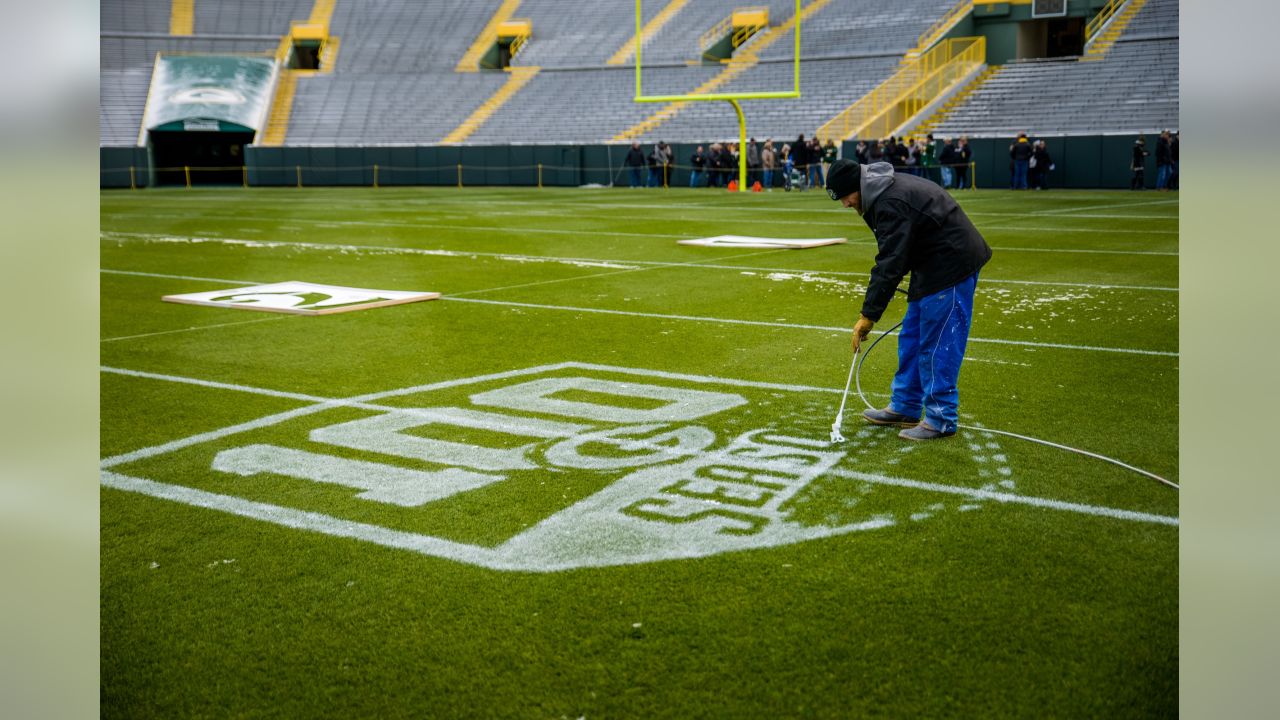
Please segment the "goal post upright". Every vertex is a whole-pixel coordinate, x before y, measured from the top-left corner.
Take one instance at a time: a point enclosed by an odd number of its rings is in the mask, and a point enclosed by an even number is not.
[[[644,95],[642,88],[642,54],[643,50],[642,35],[642,0],[635,0],[635,90],[634,103],[656,103],[728,101],[734,109],[739,125],[739,153],[738,182],[739,192],[747,192],[746,181],[746,144],[747,140],[745,116],[740,104],[742,100],[791,99],[800,97],[800,50],[801,0],[795,0],[793,17],[794,27],[793,88],[788,91],[667,95]]]

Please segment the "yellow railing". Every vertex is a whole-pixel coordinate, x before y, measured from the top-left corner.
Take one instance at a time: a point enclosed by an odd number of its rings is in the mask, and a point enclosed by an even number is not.
[[[732,26],[732,16],[730,15],[718,22],[700,36],[698,42],[699,52],[705,52],[706,49],[725,36],[730,30]]]
[[[915,59],[925,52],[966,15],[973,11],[974,0],[962,0],[920,36],[915,47],[906,54],[906,59]]]
[[[818,129],[817,135],[823,143],[828,139],[839,141],[848,138],[884,138],[940,96],[946,89],[985,62],[986,54],[985,37],[945,39],[918,59],[908,62],[889,78]]]
[[[1087,44],[1094,36],[1120,9],[1129,0],[1110,0],[1086,25],[1085,39]]]

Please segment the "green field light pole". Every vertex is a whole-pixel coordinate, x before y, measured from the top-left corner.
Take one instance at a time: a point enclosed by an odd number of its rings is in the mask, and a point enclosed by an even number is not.
[[[795,0],[794,21],[794,46],[793,89],[789,91],[732,93],[713,93],[697,95],[671,95],[645,96],[642,90],[642,0],[636,0],[635,5],[636,16],[635,85],[634,103],[665,103],[695,101],[727,101],[733,106],[739,122],[739,192],[748,192],[746,185],[746,152],[747,138],[745,117],[739,101],[743,100],[788,99],[800,97],[800,48],[801,0]]]

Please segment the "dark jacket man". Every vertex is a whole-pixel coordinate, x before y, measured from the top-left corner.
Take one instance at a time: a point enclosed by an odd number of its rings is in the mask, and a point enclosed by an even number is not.
[[[905,274],[911,273],[907,309],[898,338],[899,368],[894,380],[890,405],[882,410],[867,410],[863,416],[872,424],[906,426],[899,436],[911,440],[928,440],[954,436],[958,427],[958,378],[970,327],[978,271],[991,259],[992,250],[950,194],[928,179],[895,171],[887,162],[864,166],[842,159],[833,164],[827,180],[828,196],[859,212],[874,234],[878,249],[860,316],[853,330],[854,353],[883,313]]]
[[[950,287],[979,270],[992,256],[992,250],[953,198],[935,184],[917,176],[896,173],[886,162],[865,166],[861,175],[862,217],[876,237],[878,252],[861,314],[873,321],[878,321],[905,275],[911,273],[907,299],[911,302]]]

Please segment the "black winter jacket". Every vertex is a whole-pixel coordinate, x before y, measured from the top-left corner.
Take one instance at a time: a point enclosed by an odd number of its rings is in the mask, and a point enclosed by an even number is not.
[[[874,321],[878,321],[906,273],[911,272],[908,301],[913,302],[958,284],[983,267],[991,258],[992,250],[953,198],[932,181],[912,175],[895,173],[884,163],[863,167],[862,197],[867,206],[863,218],[876,237],[878,252],[861,314]]]

